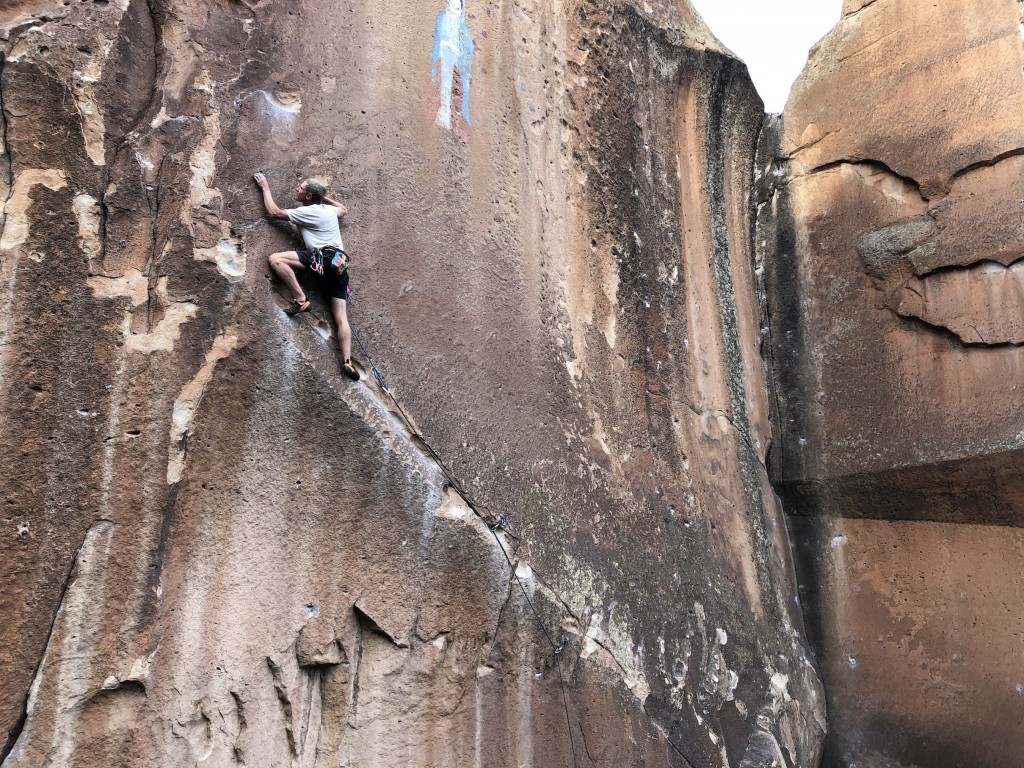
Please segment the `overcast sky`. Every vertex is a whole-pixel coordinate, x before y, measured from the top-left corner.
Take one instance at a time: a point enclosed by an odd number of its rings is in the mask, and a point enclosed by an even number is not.
[[[691,0],[715,36],[747,64],[754,82],[768,112],[781,112],[792,84],[804,66],[810,48],[839,21],[842,5],[842,0]]]

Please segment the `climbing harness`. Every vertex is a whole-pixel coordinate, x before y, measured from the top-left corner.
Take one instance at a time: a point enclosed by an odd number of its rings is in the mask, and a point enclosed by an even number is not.
[[[325,276],[325,272],[330,271],[340,276],[347,268],[349,260],[347,252],[333,246],[325,246],[321,248],[314,248],[310,250],[311,257],[309,269],[320,277]]]

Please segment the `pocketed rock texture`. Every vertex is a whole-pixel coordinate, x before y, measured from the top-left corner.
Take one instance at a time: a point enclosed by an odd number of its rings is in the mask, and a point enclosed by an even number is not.
[[[751,250],[753,154],[763,112],[743,66],[717,44],[686,2],[451,2],[436,2],[352,3],[125,0],[56,3],[23,1],[2,8],[3,220],[0,238],[0,453],[4,462],[0,551],[0,760],[3,766],[570,766],[624,766],[817,766],[822,751],[824,699],[803,635],[784,522],[764,467],[769,431],[760,310]],[[345,241],[354,258],[352,323],[423,438],[413,434],[380,384],[341,379],[326,310],[288,320],[279,281],[267,279],[266,255],[296,242],[287,230],[267,224],[250,174],[264,170],[282,204],[299,178],[319,175],[349,207]],[[490,522],[507,515],[507,530],[492,532],[446,482],[423,440],[435,448]]]
[[[1024,363],[1022,315],[1024,236],[1024,95],[1021,3],[1010,0],[847,0],[842,21],[816,48],[779,122],[766,127],[758,163],[761,180],[758,240],[765,252],[779,436],[769,464],[791,519],[810,635],[817,648],[828,693],[829,733],[825,766],[972,766],[1024,765],[1024,711],[1022,559],[1024,552]]]

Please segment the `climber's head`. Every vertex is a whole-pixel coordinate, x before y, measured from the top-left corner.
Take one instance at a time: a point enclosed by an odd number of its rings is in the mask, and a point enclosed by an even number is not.
[[[461,13],[464,8],[464,0],[447,0],[447,11],[453,13]]]
[[[313,179],[307,179],[299,184],[296,188],[296,201],[305,204],[318,204],[322,202],[326,195],[326,187],[320,182]]]

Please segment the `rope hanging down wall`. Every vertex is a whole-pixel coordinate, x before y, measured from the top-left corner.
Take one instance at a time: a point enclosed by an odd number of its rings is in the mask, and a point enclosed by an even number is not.
[[[504,514],[495,518],[485,514],[483,509],[464,488],[440,455],[417,429],[415,424],[391,390],[350,320],[349,324],[354,338],[367,362],[375,383],[394,405],[411,435],[416,439],[422,449],[437,465],[449,486],[466,504],[469,508],[488,528],[507,562],[534,617],[553,653],[560,686],[566,721],[568,739],[572,760],[572,768],[579,768],[575,747],[567,692],[561,665],[561,656],[567,645],[567,638],[557,645],[534,604],[523,581],[519,576],[515,564],[497,532],[504,531],[513,539],[518,539],[508,528],[508,520]],[[312,320],[300,315],[310,327],[316,330]],[[287,300],[283,293],[275,289],[276,293]]]

